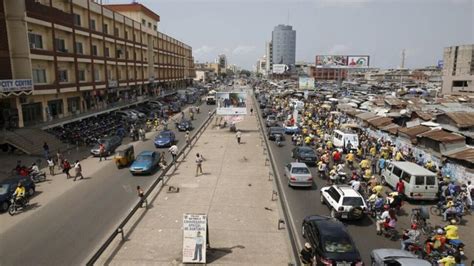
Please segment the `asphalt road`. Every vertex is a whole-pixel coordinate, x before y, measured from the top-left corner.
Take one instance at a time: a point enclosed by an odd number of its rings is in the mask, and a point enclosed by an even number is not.
[[[326,182],[319,178],[317,173],[317,169],[314,165],[309,167],[313,177],[313,184],[312,188],[292,188],[287,185],[287,179],[284,175],[284,166],[291,162],[295,161],[291,156],[291,150],[295,147],[291,141],[291,135],[286,135],[283,147],[276,146],[274,142],[270,140],[270,148],[275,160],[279,174],[276,178],[281,178],[282,189],[281,193],[284,193],[288,206],[290,219],[293,219],[296,235],[299,242],[297,247],[301,248],[305,242],[301,234],[301,227],[304,217],[311,215],[320,215],[331,216],[327,206],[320,203],[320,188],[326,186]],[[370,218],[366,217],[358,221],[343,221],[347,226],[349,232],[355,242],[365,264],[370,266],[370,252],[374,249],[383,247],[388,248],[400,248],[400,241],[391,241],[381,236],[376,235],[375,222]],[[409,227],[409,215],[405,214],[400,220],[397,226],[398,230]],[[262,110],[259,110],[260,115]]]
[[[28,218],[22,220],[0,235],[0,265],[78,265],[100,245],[102,241],[111,231],[127,214],[137,201],[136,186],[140,185],[144,189],[149,187],[157,175],[143,176],[132,176],[127,169],[118,169],[110,158],[107,163],[97,163],[97,171],[92,175],[86,175],[88,170],[84,169],[86,179],[78,181],[77,186],[44,205]],[[216,107],[212,105],[208,106],[203,103],[200,114],[196,115],[193,124],[195,128],[199,127],[208,115],[208,111]],[[148,141],[135,143],[135,155],[144,150],[156,150],[150,137]],[[184,133],[174,129],[174,124],[168,127],[176,132],[180,149],[184,144]],[[170,153],[166,152],[167,161],[170,162]],[[167,151],[167,149],[157,149],[161,151]]]

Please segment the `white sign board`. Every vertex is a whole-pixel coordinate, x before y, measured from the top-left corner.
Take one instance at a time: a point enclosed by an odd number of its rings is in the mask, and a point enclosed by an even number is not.
[[[282,74],[286,72],[289,68],[287,65],[283,64],[273,64],[272,71],[275,74]]]
[[[247,92],[216,92],[216,99],[217,104],[216,115],[246,115],[247,113],[246,101],[247,101]]]
[[[206,263],[206,258],[207,216],[206,214],[196,214],[188,213],[183,215],[183,255],[182,263]]]
[[[33,81],[30,79],[17,79],[13,80],[0,80],[0,93],[16,92],[23,91],[33,90]]]

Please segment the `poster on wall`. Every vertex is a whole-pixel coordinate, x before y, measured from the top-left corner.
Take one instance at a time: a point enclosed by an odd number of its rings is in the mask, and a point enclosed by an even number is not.
[[[216,114],[219,115],[247,115],[247,108],[246,104],[247,98],[247,92],[216,92],[217,105]]]
[[[320,55],[316,56],[316,66],[319,67],[346,67],[347,65],[347,56],[335,55]]]
[[[187,213],[183,215],[183,244],[182,263],[206,263],[207,223],[207,214],[197,214]]]
[[[352,67],[356,68],[360,67],[361,68],[365,68],[369,67],[369,56],[348,56],[348,67]]]
[[[313,90],[315,87],[315,82],[314,78],[304,77],[299,77],[299,89],[302,90]]]

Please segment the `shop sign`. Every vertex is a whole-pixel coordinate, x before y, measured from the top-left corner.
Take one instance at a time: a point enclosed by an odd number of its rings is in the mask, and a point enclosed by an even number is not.
[[[33,90],[33,83],[32,79],[14,79],[12,80],[0,80],[0,93],[16,92]]]

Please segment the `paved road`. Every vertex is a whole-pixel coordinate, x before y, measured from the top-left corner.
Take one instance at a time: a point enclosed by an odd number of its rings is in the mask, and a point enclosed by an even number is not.
[[[135,189],[137,185],[147,188],[157,175],[147,176],[132,176],[127,169],[118,170],[112,160],[100,163],[95,161],[82,163],[84,170],[87,179],[76,181],[75,186],[66,193],[57,192],[59,197],[35,210],[31,210],[32,214],[25,219],[19,219],[19,222],[0,235],[0,265],[78,265],[95,249],[136,203],[137,197]],[[216,107],[203,104],[201,108],[201,112],[193,123],[196,128],[201,125],[210,110]],[[155,150],[151,139],[145,142],[136,142],[135,147],[136,154],[143,150]],[[177,133],[179,147],[184,146],[184,133]],[[94,169],[84,167],[87,163],[94,165]],[[168,161],[170,161],[169,154],[166,152]],[[7,217],[0,217],[0,219],[7,219]],[[19,218],[23,214],[17,214]]]

